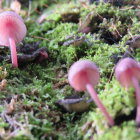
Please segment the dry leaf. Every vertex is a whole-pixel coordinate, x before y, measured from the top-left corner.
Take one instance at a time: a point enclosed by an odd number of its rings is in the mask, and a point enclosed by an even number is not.
[[[6,88],[7,84],[7,80],[5,79],[3,79],[0,83],[0,91]]]
[[[17,97],[13,98],[12,98],[9,104],[6,103],[6,114],[10,114],[13,113],[14,109],[15,111],[16,98]]]

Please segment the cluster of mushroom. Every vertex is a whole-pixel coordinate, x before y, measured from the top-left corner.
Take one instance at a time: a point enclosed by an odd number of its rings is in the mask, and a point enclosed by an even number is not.
[[[10,47],[11,54],[12,66],[14,67],[18,67],[17,53],[16,48],[16,44],[22,41],[26,34],[26,32],[27,30],[22,18],[16,13],[11,11],[7,11],[0,13],[0,45],[1,45],[5,46]]]
[[[97,106],[99,107],[101,111],[104,115],[107,120],[109,125],[112,126],[115,124],[113,119],[110,115],[105,107],[100,100],[94,88],[98,83],[99,81],[99,70],[96,65],[92,61],[86,60],[81,60],[76,62],[71,66],[71,67],[68,74],[68,79],[70,84],[74,89],[78,91],[82,91],[87,90]],[[135,88],[136,97],[137,105],[136,123],[139,127],[140,123],[140,89],[139,85],[140,75],[139,76],[140,70],[140,64],[138,64],[138,62],[131,58],[123,58],[125,59],[121,59],[116,66],[115,71],[115,75],[117,79],[123,87],[128,88],[132,87]]]

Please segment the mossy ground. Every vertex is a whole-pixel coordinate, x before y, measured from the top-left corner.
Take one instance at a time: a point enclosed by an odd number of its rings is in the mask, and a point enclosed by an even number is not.
[[[7,83],[6,87],[0,91],[0,139],[23,140],[67,140],[73,140],[92,139],[94,136],[94,140],[140,140],[140,134],[137,132],[135,124],[135,113],[132,114],[136,107],[136,102],[133,89],[126,91],[119,85],[114,76],[114,68],[116,59],[119,59],[126,49],[125,42],[132,36],[140,34],[140,18],[136,13],[139,9],[130,5],[124,5],[118,7],[103,3],[97,5],[95,4],[90,5],[81,3],[78,1],[56,1],[52,2],[50,1],[43,0],[39,1],[33,1],[33,5],[31,15],[28,20],[25,21],[28,31],[26,38],[24,39],[24,43],[30,44],[39,42],[39,47],[47,47],[49,58],[41,63],[30,63],[15,69],[11,68],[11,64],[4,61],[0,63],[0,79],[6,79]],[[95,105],[92,105],[88,111],[80,114],[74,113],[63,113],[55,104],[56,101],[70,95],[74,94],[75,92],[70,86],[67,81],[67,74],[71,64],[80,59],[86,59],[94,61],[100,69],[100,83],[96,88],[97,91],[104,104],[117,123],[114,127],[109,128],[105,119]],[[79,26],[77,22],[83,21],[87,15],[92,12],[94,12],[91,23],[92,31],[87,34],[78,32]],[[87,40],[80,45],[76,46],[72,44],[65,46],[63,44],[67,39],[68,36],[85,36]],[[46,14],[46,19],[43,23],[39,24],[36,21],[39,16],[44,10]],[[74,12],[74,17],[70,20],[65,20],[64,14],[73,15]],[[139,49],[138,49],[137,53],[132,55],[136,60],[140,60]],[[26,1],[23,5],[26,11]],[[78,19],[75,21],[75,14]],[[112,57],[117,54],[117,58]],[[6,117],[2,114],[7,113]],[[35,37],[43,37],[41,39]],[[47,9],[45,5],[49,6]],[[116,40],[111,41],[112,38]],[[103,17],[100,20],[99,17]]]

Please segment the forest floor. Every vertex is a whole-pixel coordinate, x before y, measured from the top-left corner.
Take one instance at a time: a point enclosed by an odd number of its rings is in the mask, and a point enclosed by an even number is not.
[[[136,102],[134,89],[124,90],[114,76],[114,70],[115,66],[120,59],[126,57],[131,57],[140,62],[140,2],[127,0],[123,3],[110,4],[108,3],[96,3],[90,4],[84,1],[57,0],[21,1],[22,2],[11,9],[16,11],[18,5],[20,7],[19,13],[23,18],[27,27],[27,34],[23,42],[17,45],[19,68],[13,68],[9,58],[10,58],[10,49],[2,46],[0,48],[1,57],[0,60],[0,118],[0,139],[5,140],[94,140],[140,140],[140,134],[135,122],[136,112]],[[91,99],[86,92],[77,92],[68,84],[68,72],[71,65],[80,59],[84,59],[90,60],[96,63],[100,70],[100,83],[96,86],[96,90],[100,98],[115,121],[115,125],[110,128],[102,113],[93,102],[85,103],[86,109],[81,111],[75,111],[71,106],[72,103],[64,103],[62,99],[67,99],[72,98],[74,102],[76,99]],[[11,10],[8,6],[12,4],[3,3],[2,10]]]

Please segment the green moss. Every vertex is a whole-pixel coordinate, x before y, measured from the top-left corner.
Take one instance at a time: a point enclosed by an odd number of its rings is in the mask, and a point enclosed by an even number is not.
[[[122,115],[124,115],[128,116],[134,109],[136,105],[135,102],[135,97],[133,89],[131,89],[128,91],[127,91],[120,87],[119,83],[115,80],[113,79],[110,83],[106,83],[104,89],[100,91],[99,96],[103,102],[108,111],[114,119]],[[109,127],[107,126],[107,122],[104,117],[100,110],[97,108],[98,109],[94,109],[94,111],[89,113],[89,116],[87,120],[92,123],[91,127],[88,128],[84,134],[84,139],[86,139],[95,134],[95,137],[104,137],[104,133],[105,134],[107,135]],[[136,129],[135,126],[134,128]],[[96,135],[95,133],[96,131]],[[115,139],[117,140],[117,138]]]
[[[97,140],[112,140],[112,135],[115,140],[133,139],[138,140],[140,135],[136,133],[135,120],[134,115],[132,121],[123,121],[119,124],[113,127],[109,128],[107,122],[99,109],[94,104],[90,107],[90,111],[82,114],[71,113],[65,113],[55,105],[56,101],[74,93],[76,93],[67,82],[67,73],[72,63],[80,59],[88,59],[94,61],[100,69],[100,76],[101,74],[100,82],[96,89],[100,97],[110,114],[116,119],[122,115],[129,116],[136,107],[134,91],[133,88],[127,91],[123,89],[115,79],[113,75],[114,73],[114,62],[111,57],[115,54],[119,55],[124,53],[126,49],[125,42],[130,38],[131,34],[134,35],[139,34],[139,20],[137,16],[135,16],[135,9],[131,9],[128,5],[129,10],[123,10],[118,7],[115,7],[109,4],[103,4],[84,5],[80,3],[65,3],[69,1],[45,1],[43,0],[39,1],[34,1],[31,16],[26,22],[28,33],[24,41],[24,44],[29,44],[39,42],[39,47],[47,47],[49,58],[45,61],[41,63],[30,63],[22,67],[14,69],[5,61],[0,64],[0,80],[6,78],[8,82],[6,89],[0,91],[0,114],[4,113],[6,109],[4,102],[9,103],[10,98],[17,95],[18,99],[16,101],[12,115],[7,115],[12,119],[19,124],[17,133],[10,139],[14,140],[23,139],[28,140],[39,139],[43,140],[47,139],[70,140],[76,139],[77,140],[85,139],[87,140],[93,137]],[[94,27],[94,30],[88,34],[78,33],[79,26],[77,22],[64,20],[63,16],[67,14],[73,16],[73,13],[78,15],[78,19],[81,23],[89,13],[93,13],[90,25]],[[81,37],[84,36],[87,40],[79,45],[70,44],[65,47],[64,42],[68,41],[67,36]],[[0,129],[5,131],[6,135],[10,136],[8,132],[13,132],[14,125],[8,123],[4,118],[0,117],[0,123],[1,121]],[[41,25],[36,22],[38,15],[35,11],[36,7],[40,12],[45,11],[47,15],[45,20]],[[108,34],[103,33],[110,32],[113,37],[117,36],[119,39],[115,42],[111,43],[105,38]],[[138,60],[140,60],[139,49],[137,49],[136,53],[132,55]],[[90,122],[86,130],[84,132],[82,126],[86,126],[84,125]],[[46,4],[49,6],[47,9],[43,6]],[[117,30],[120,34],[119,38],[116,32]],[[5,53],[9,55],[9,51]]]
[[[59,62],[63,61],[61,62],[67,63],[64,61],[72,59],[70,60],[72,60],[75,54],[74,55],[75,51],[74,53],[74,48],[63,46],[59,45],[60,42],[63,42],[68,35],[76,34],[77,25],[72,23],[61,23],[57,25],[56,28],[55,28],[49,32],[48,31],[45,35],[45,37],[50,40],[52,41],[48,41],[47,46],[48,46],[48,50],[50,54],[50,56],[52,59],[53,60],[57,60]],[[46,42],[45,40],[40,44],[43,46],[45,46]]]
[[[124,123],[120,126],[118,127],[116,126],[111,129],[110,129],[103,135],[98,138],[98,140],[112,140],[112,136],[113,134],[113,139],[116,140],[122,140],[127,138],[129,140],[136,139],[134,140],[139,140],[140,134],[136,132],[138,130],[136,130],[134,121],[129,121],[131,122]]]
[[[86,50],[86,54],[87,54],[85,58],[84,56],[84,59],[88,59],[94,61],[100,69],[100,71],[102,75],[103,76],[107,76],[107,77],[111,74],[112,70],[112,69],[114,66],[113,60],[112,62],[111,59],[112,54],[116,54],[124,50],[115,45],[110,45],[103,43],[99,42],[101,41],[97,41],[95,42],[94,42],[92,46],[91,45],[90,49]],[[103,52],[105,53],[102,53]]]

